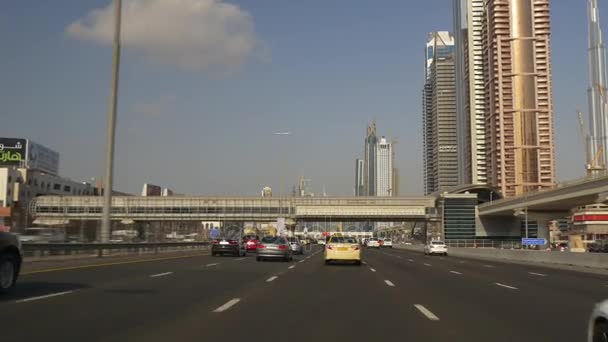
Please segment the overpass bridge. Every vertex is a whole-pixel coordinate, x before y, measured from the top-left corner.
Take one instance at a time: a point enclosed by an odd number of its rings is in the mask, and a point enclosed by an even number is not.
[[[182,196],[162,197],[127,196],[115,196],[112,200],[112,220],[152,221],[242,221],[271,222],[283,217],[299,221],[322,221],[326,220],[343,221],[396,221],[425,220],[435,216],[435,199],[430,197],[287,197],[283,198],[243,197],[186,197]],[[29,213],[39,221],[100,220],[103,209],[103,197],[81,196],[41,196],[32,201],[29,208]]]

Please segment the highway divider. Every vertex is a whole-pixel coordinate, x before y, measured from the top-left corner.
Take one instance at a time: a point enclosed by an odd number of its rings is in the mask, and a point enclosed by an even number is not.
[[[572,266],[608,270],[608,253],[582,253],[570,252],[548,251],[525,250],[511,249],[485,248],[471,248],[449,247],[448,254],[452,256],[477,259],[492,260],[504,262],[544,264]],[[424,245],[415,245],[395,244],[395,248],[416,251],[423,253]]]
[[[140,243],[24,243],[22,246],[22,251],[25,258],[32,259],[39,259],[58,256],[68,257],[89,256],[94,256],[101,257],[113,255],[138,254],[147,253],[156,253],[170,251],[191,251],[195,250],[208,249],[210,244],[209,242],[144,242]]]

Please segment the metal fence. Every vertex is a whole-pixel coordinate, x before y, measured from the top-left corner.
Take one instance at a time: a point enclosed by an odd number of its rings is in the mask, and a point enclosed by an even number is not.
[[[81,255],[85,255],[101,257],[113,255],[139,253],[157,253],[167,251],[181,251],[207,249],[211,243],[207,242],[162,242],[157,243],[153,242],[149,243],[24,243],[22,246],[23,256],[28,257],[65,256],[72,255],[76,256]]]
[[[476,248],[487,248],[510,249],[521,249],[521,240],[493,240],[461,239],[450,239],[445,241],[446,245],[450,247]]]

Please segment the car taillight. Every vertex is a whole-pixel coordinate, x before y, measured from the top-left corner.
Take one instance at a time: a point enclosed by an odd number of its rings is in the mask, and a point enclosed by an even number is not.
[[[265,245],[261,244],[257,245],[258,250],[259,249],[262,249],[266,247]]]
[[[326,245],[327,249],[332,249],[332,245],[327,245],[327,247]]]
[[[277,247],[281,250],[283,250],[287,249],[287,246],[286,245],[280,245]]]
[[[236,245],[239,243],[237,241],[233,240],[229,241],[229,244],[232,245]]]

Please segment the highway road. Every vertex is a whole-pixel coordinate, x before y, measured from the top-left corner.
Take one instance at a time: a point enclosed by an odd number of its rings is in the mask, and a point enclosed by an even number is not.
[[[252,255],[242,258],[203,255],[135,263],[108,264],[70,269],[48,266],[48,272],[29,273],[23,276],[15,293],[0,298],[0,338],[4,341],[235,341],[272,339],[294,341],[327,341],[339,339],[346,341],[367,341],[377,339],[395,341],[584,341],[588,317],[595,302],[608,298],[608,276],[536,267],[451,257],[425,256],[420,253],[395,249],[363,250],[364,265],[324,265],[321,248],[315,247],[303,256],[296,256],[293,262],[256,262]]]

